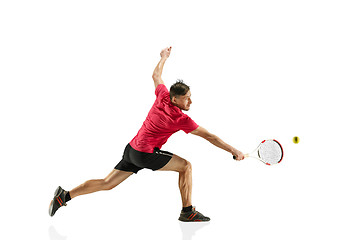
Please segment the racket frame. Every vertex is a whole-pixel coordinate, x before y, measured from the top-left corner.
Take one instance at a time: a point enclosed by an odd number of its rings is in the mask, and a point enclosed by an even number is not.
[[[257,159],[264,163],[264,164],[269,165],[273,165],[281,162],[283,158],[284,155],[283,148],[279,141],[278,141],[274,139],[266,139],[268,140],[263,140],[253,151],[247,154],[244,154],[244,157],[247,158],[249,157]],[[281,154],[281,158],[277,163],[271,164],[265,161],[259,156],[259,152],[258,151],[261,145],[267,141],[273,141],[277,143],[280,146],[282,155]]]

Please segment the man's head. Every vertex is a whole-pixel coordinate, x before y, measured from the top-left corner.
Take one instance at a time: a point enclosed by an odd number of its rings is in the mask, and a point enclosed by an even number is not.
[[[191,94],[189,86],[186,85],[182,80],[178,80],[176,83],[171,86],[170,91],[170,98],[172,103],[176,106],[180,108],[181,110],[188,111],[192,102],[191,99]]]

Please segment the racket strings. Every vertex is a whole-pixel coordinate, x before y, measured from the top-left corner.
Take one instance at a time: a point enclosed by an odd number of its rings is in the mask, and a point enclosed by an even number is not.
[[[258,153],[261,159],[270,164],[275,164],[281,161],[283,153],[282,150],[281,146],[276,142],[271,140],[268,140],[261,144],[260,149],[259,147]]]

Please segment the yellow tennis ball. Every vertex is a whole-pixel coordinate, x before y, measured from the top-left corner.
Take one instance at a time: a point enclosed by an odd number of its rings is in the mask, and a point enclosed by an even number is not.
[[[293,136],[293,142],[296,144],[300,143],[299,142],[299,137],[295,136],[294,138]]]

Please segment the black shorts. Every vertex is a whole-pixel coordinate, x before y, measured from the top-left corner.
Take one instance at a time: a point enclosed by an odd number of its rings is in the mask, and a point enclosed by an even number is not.
[[[137,173],[140,170],[144,168],[150,169],[154,171],[158,170],[166,165],[174,155],[172,153],[160,150],[157,148],[155,148],[153,153],[147,153],[138,151],[132,148],[130,144],[128,144],[124,151],[122,160],[115,166],[115,169],[124,171]]]

